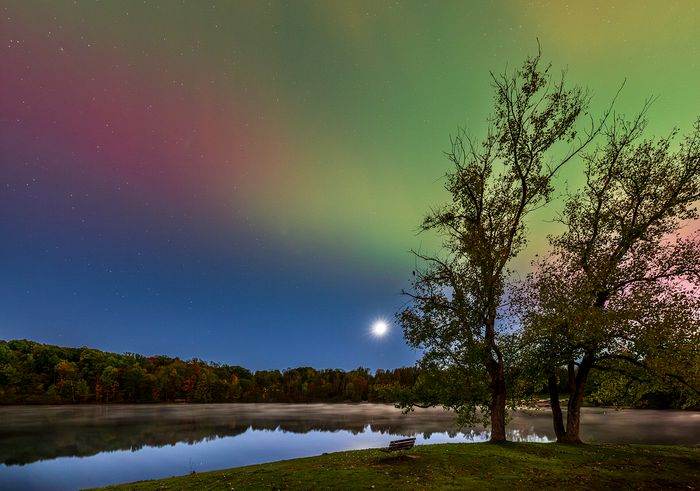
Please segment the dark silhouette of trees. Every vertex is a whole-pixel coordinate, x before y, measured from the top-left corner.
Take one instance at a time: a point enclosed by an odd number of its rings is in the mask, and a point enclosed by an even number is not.
[[[501,307],[509,276],[508,264],[526,247],[527,239],[525,220],[528,214],[551,201],[553,177],[592,140],[600,127],[591,122],[590,130],[581,134],[574,124],[585,111],[589,97],[581,88],[567,88],[564,75],[558,78],[552,75],[550,66],[542,66],[539,54],[526,60],[520,69],[497,76],[493,75],[494,109],[486,136],[477,142],[461,130],[454,139],[447,155],[455,169],[447,175],[446,190],[452,195],[449,203],[429,213],[422,223],[421,230],[436,232],[443,240],[443,249],[439,256],[415,252],[422,265],[414,274],[410,296],[412,303],[397,315],[408,344],[422,350],[421,377],[415,391],[398,394],[404,407],[440,405],[454,409],[467,421],[473,419],[477,407],[490,416],[491,441],[505,441],[505,422],[512,333],[500,323]]]
[[[560,220],[566,227],[565,232],[551,239],[552,254],[539,262],[521,301],[526,307],[524,341],[530,362],[546,378],[549,389],[555,431],[559,442],[579,443],[580,411],[589,377],[593,370],[600,371],[597,384],[609,400],[621,401],[633,389],[642,394],[662,390],[681,392],[689,405],[700,401],[700,299],[700,236],[683,237],[679,232],[683,222],[699,217],[694,204],[700,197],[700,119],[686,137],[674,148],[675,130],[670,136],[653,140],[642,140],[646,108],[632,122],[616,117],[605,128],[606,142],[584,157],[586,182],[582,189],[568,197]],[[560,392],[557,371],[564,367],[568,391],[567,416],[565,423],[559,399]]]

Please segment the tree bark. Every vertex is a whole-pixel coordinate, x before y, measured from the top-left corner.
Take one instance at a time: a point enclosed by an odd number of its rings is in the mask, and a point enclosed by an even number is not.
[[[585,354],[582,360],[575,378],[574,389],[570,395],[567,407],[567,414],[566,437],[564,443],[582,443],[579,436],[580,426],[580,416],[582,403],[587,379],[594,362],[594,356],[591,354]]]
[[[594,351],[585,352],[577,371],[574,370],[574,364],[573,360],[568,363],[568,373],[570,393],[567,408],[567,415],[566,428],[563,439],[557,436],[557,443],[582,443],[580,436],[580,425],[581,409],[588,376],[595,362],[595,358]],[[609,290],[604,290],[597,293],[594,307],[602,309],[609,298]]]
[[[491,391],[490,415],[491,417],[491,433],[490,442],[498,443],[507,441],[505,428],[506,408],[506,401],[507,395],[506,391],[504,362],[502,354],[497,345],[495,339],[495,329],[496,309],[491,307],[486,322],[485,339],[490,349],[490,353],[489,358],[486,364],[491,381],[490,387]]]
[[[550,397],[550,405],[552,413],[554,429],[557,440],[557,442],[560,442],[566,438],[566,432],[563,421],[563,416],[559,398],[557,375],[552,372],[548,377],[548,385]]]
[[[574,371],[574,367],[573,362],[569,364],[569,382],[570,392],[567,407],[566,427],[564,427],[562,411],[560,405],[556,375],[550,374],[548,378],[548,384],[550,395],[550,401],[554,428],[557,439],[557,443],[582,443],[580,436],[580,422],[581,410],[587,378],[594,363],[595,359],[594,355],[587,353],[583,358],[576,373]]]
[[[503,364],[495,362],[493,368],[491,386],[492,392],[490,412],[491,412],[491,436],[490,441],[495,443],[506,442],[505,420],[506,412],[506,388]]]

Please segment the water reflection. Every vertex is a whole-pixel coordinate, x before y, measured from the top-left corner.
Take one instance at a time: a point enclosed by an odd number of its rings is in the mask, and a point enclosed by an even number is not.
[[[307,433],[311,431],[333,432],[343,430],[355,435],[368,431],[375,433],[393,435],[422,435],[427,439],[434,433],[445,433],[452,439],[458,435],[453,414],[442,410],[426,410],[404,415],[390,406],[378,405],[326,405],[322,404],[302,405],[268,404],[218,405],[165,405],[143,406],[118,405],[108,406],[68,406],[0,408],[0,417],[4,424],[0,432],[0,462],[9,465],[23,464],[64,456],[87,456],[106,451],[125,450],[136,451],[144,447],[159,447],[180,442],[193,444],[213,439],[240,435],[249,430],[272,430],[295,433]],[[475,436],[475,442],[489,437]]]
[[[406,416],[391,406],[367,404],[344,405],[218,404],[203,405],[0,407],[0,489],[71,489],[202,471],[350,449],[381,447],[397,436],[417,436],[417,443],[476,442],[488,440],[490,432],[475,428],[457,432],[454,415],[440,409],[418,410]],[[588,441],[609,442],[698,444],[700,439],[700,413],[673,411],[623,411],[586,409],[582,437]],[[508,427],[508,439],[515,441],[547,442],[553,439],[550,415],[545,411],[517,414]]]

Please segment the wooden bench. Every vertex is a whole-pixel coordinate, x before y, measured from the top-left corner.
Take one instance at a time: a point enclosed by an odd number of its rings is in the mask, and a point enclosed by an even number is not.
[[[384,448],[380,449],[385,452],[389,452],[407,450],[411,449],[414,446],[416,438],[412,437],[413,438],[409,438],[392,441],[390,442],[389,447]]]

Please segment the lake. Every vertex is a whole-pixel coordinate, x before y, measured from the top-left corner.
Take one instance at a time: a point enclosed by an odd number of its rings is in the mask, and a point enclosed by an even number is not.
[[[481,428],[457,430],[453,413],[439,409],[423,409],[406,415],[389,405],[371,404],[168,404],[162,405],[44,406],[0,407],[0,490],[68,490],[171,476],[319,454],[326,452],[387,446],[390,440],[404,436],[417,436],[416,444],[486,441],[490,435]],[[700,444],[700,412],[583,408],[582,438],[588,442],[671,444]],[[554,439],[549,410],[516,413],[507,429],[510,440],[547,443]]]

